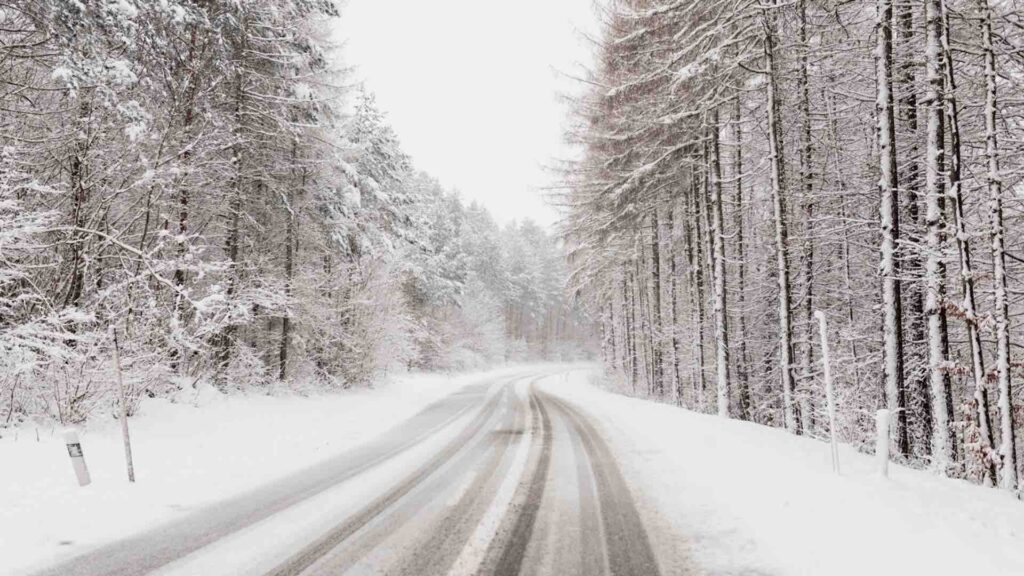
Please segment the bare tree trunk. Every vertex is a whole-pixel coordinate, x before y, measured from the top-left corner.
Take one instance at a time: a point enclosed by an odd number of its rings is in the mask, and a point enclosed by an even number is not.
[[[882,239],[880,272],[883,279],[883,364],[886,404],[891,413],[896,415],[896,452],[904,456],[909,455],[909,441],[906,421],[902,331],[901,282],[898,269],[896,251],[899,238],[899,218],[896,147],[892,85],[892,23],[893,19],[892,0],[878,0],[876,25],[878,46],[876,62],[877,82],[877,100],[878,144],[880,168],[880,223]]]
[[[693,331],[692,343],[693,373],[691,385],[695,410],[703,411],[705,383],[703,342],[704,338],[703,287],[703,275],[699,245],[702,241],[700,231],[696,197],[699,189],[695,178],[691,176],[691,192],[687,198],[687,206],[688,216],[686,226],[686,239],[690,292],[691,323]]]
[[[631,384],[635,381],[635,368],[632,343],[634,331],[634,325],[632,321],[632,307],[630,295],[629,280],[629,271],[624,269],[623,272],[621,292],[622,292],[623,346],[623,367],[626,375]]]
[[[607,322],[608,330],[608,343],[610,348],[608,354],[609,365],[612,370],[617,369],[618,354],[615,325],[616,321],[614,310],[613,299],[610,298],[607,308],[608,318]]]
[[[842,244],[844,283],[846,295],[847,317],[850,327],[855,326],[855,308],[853,292],[851,252],[848,226],[843,227]],[[847,186],[839,155],[837,152],[833,157],[833,162],[836,179],[840,190],[839,215],[841,220],[845,223],[848,219],[847,200]],[[824,100],[826,104],[828,121],[834,151],[840,150],[840,144],[838,123],[835,116],[834,95],[828,95]],[[855,381],[860,381],[859,357],[856,338],[849,338],[851,354],[853,360]]]
[[[294,292],[293,286],[297,239],[297,216],[296,195],[292,186],[288,185],[286,199],[287,220],[286,229],[285,264],[285,289],[286,297],[290,300]],[[282,319],[281,334],[279,352],[279,371],[278,378],[283,381],[287,378],[288,359],[292,336],[292,323],[290,314],[286,314]],[[297,138],[293,138],[292,145],[292,159],[294,165],[298,162],[298,143]],[[306,173],[305,169],[301,167],[301,186],[305,186]]]
[[[746,251],[744,238],[743,163],[742,145],[743,141],[742,118],[739,97],[734,100],[733,126],[734,152],[733,167],[735,183],[734,194],[734,225],[736,237],[737,267],[737,291],[736,306],[738,313],[739,362],[737,368],[737,376],[739,395],[738,417],[743,420],[748,420],[750,416],[749,361],[746,338],[745,284],[746,280]]]
[[[243,196],[244,176],[241,145],[237,141],[238,137],[236,133],[236,142],[232,147],[232,160],[234,172],[230,190],[231,195],[228,203],[227,228],[225,236],[225,248],[230,264],[227,281],[226,296],[229,302],[234,300],[240,281],[239,265],[241,234],[241,215],[243,207]],[[235,337],[236,326],[229,324],[222,331],[218,339],[217,354],[218,370],[223,370],[231,362],[231,352]],[[235,107],[233,113],[236,131],[240,130],[243,120],[244,90],[242,73],[238,72],[235,76]],[[242,50],[240,46],[236,51],[236,57],[240,57]]]
[[[804,236],[802,244],[803,325],[804,329],[800,355],[801,389],[799,395],[804,429],[810,431],[814,429],[812,402],[813,398],[814,348],[813,344],[815,331],[814,312],[814,244],[815,218],[814,177],[812,163],[813,153],[808,62],[807,0],[798,0],[800,54],[798,79],[800,96],[800,113],[802,118],[800,136],[800,165],[801,197],[804,220]]]
[[[667,337],[665,342],[668,353],[667,365],[664,370],[666,383],[670,386],[669,397],[673,403],[678,403],[678,392],[680,383],[679,364],[679,339],[677,333],[677,298],[676,261],[674,226],[674,202],[669,202],[665,215],[664,226],[667,231],[668,242],[666,246],[668,265],[668,296],[667,300],[668,312],[667,325],[663,325],[663,330],[668,332],[662,335]]]
[[[901,203],[904,207],[902,232],[906,245],[913,247],[924,245],[920,231],[924,226],[921,220],[921,194],[918,97],[915,69],[919,58],[914,57],[921,47],[914,43],[915,28],[914,17],[916,6],[911,3],[900,4],[897,18],[903,58],[900,68],[899,82],[903,92],[898,101],[898,120],[905,125],[907,156],[900,164],[906,170],[897,177],[905,193]],[[919,437],[927,440],[923,448],[927,451],[932,433],[930,398],[931,393],[928,369],[928,329],[925,308],[927,285],[917,280],[923,276],[921,263],[924,258],[906,257],[899,262],[901,276],[911,281],[902,290],[906,315],[904,353],[908,360],[906,392],[908,416],[921,426]],[[915,439],[908,428],[908,439]]]
[[[775,16],[766,7],[763,12],[764,48],[768,74],[767,93],[767,105],[771,170],[771,183],[774,211],[775,244],[779,298],[779,313],[780,369],[783,392],[783,409],[786,428],[793,433],[800,433],[794,403],[794,392],[792,368],[792,330],[788,234],[786,222],[785,175],[782,122],[777,83],[778,76],[775,58]]]
[[[657,205],[652,213],[651,269],[652,282],[651,291],[652,301],[651,305],[652,327],[651,333],[652,347],[652,371],[653,379],[652,383],[653,393],[658,397],[662,397],[664,393],[665,380],[664,369],[662,360],[664,323],[662,314],[661,251],[661,237]]]
[[[942,21],[941,44],[943,59],[946,117],[948,127],[950,150],[947,174],[948,195],[952,200],[954,211],[955,235],[959,256],[963,312],[966,318],[969,353],[971,357],[972,377],[977,402],[979,407],[984,405],[980,396],[984,386],[985,372],[979,321],[977,314],[974,273],[965,220],[961,170],[962,162],[958,106],[955,93],[956,89],[953,57],[949,45],[948,15],[943,1],[940,5]],[[954,418],[952,392],[947,378],[943,401],[946,405],[946,414],[949,419]],[[957,448],[954,435],[951,427],[944,431],[950,446],[949,454],[952,461],[957,460]],[[987,412],[984,416],[983,443],[987,444],[990,436]],[[992,446],[982,446],[985,453],[991,453]],[[992,484],[995,478],[994,468],[990,467]],[[979,418],[980,412],[976,412],[975,418]]]
[[[635,272],[638,308],[640,316],[641,358],[643,368],[644,388],[647,394],[652,394],[653,388],[652,336],[653,328],[651,322],[652,317],[649,299],[649,283],[645,281],[647,277],[644,270],[646,261],[645,247],[646,243],[642,241],[642,238],[638,237],[636,246],[635,259]]]
[[[727,313],[725,246],[724,221],[722,202],[722,193],[719,130],[719,115],[716,108],[711,115],[710,135],[711,171],[709,175],[711,182],[711,203],[712,219],[711,226],[714,274],[713,305],[716,321],[715,325],[716,335],[717,412],[719,416],[729,418],[730,414],[729,365],[729,347]]]
[[[682,347],[679,335],[679,284],[677,276],[677,257],[676,244],[673,239],[670,271],[672,296],[671,307],[672,345],[674,352],[673,358],[674,363],[675,385],[673,396],[674,403],[678,405],[682,404],[681,388],[683,383],[682,364]],[[674,216],[675,204],[669,214]],[[674,223],[671,228],[674,230]]]
[[[72,206],[71,223],[75,229],[71,234],[71,277],[64,303],[65,307],[79,307],[83,295],[85,280],[85,259],[84,252],[85,234],[78,229],[85,226],[85,211],[89,196],[89,191],[86,186],[88,176],[86,162],[89,145],[87,128],[83,126],[77,130],[70,158],[69,175],[69,188],[72,194]],[[78,121],[83,124],[88,120],[92,111],[90,100],[93,90],[86,90],[79,94],[80,101],[78,113]],[[71,339],[68,344],[71,348],[77,344]]]
[[[1008,490],[1016,490],[1018,486],[1011,375],[1009,323],[1009,311],[1007,293],[1007,277],[1005,263],[1002,186],[999,164],[999,147],[997,137],[997,87],[996,62],[993,40],[991,8],[987,0],[978,0],[981,16],[982,38],[985,63],[986,94],[985,107],[986,148],[987,168],[986,181],[988,186],[995,301],[994,310],[997,346],[996,369],[999,396],[997,402],[1000,420],[1000,443],[998,448],[999,466],[999,487]]]
[[[631,280],[623,285],[628,288],[627,292],[629,305],[627,334],[629,335],[629,348],[628,353],[630,372],[630,380],[632,388],[635,394],[639,373],[637,346],[637,331],[638,333],[636,313],[637,307],[635,300],[635,291],[634,287],[636,280],[632,272],[627,272],[627,277]]]
[[[944,107],[942,63],[940,51],[941,9],[940,0],[926,0],[926,37],[927,103],[928,107],[925,188],[926,220],[927,227],[926,238],[927,253],[925,271],[927,290],[925,306],[928,328],[929,387],[934,424],[932,428],[931,447],[933,466],[937,472],[945,475],[950,463],[948,435],[948,418],[945,401],[946,354],[943,318],[944,278],[942,263],[946,235],[941,197],[944,193],[943,177],[945,169]]]

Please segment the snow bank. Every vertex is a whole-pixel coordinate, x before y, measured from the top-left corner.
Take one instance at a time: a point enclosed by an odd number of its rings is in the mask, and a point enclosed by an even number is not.
[[[691,574],[682,567],[692,558],[708,573],[718,575],[838,576],[939,575],[984,574],[988,576],[1019,576],[1024,574],[1024,504],[1003,492],[892,465],[889,481],[878,477],[873,459],[840,445],[842,476],[832,474],[829,444],[797,437],[780,430],[688,412],[674,407],[620,396],[588,385],[598,374],[594,370],[573,372],[568,379],[546,379],[544,388],[579,405],[600,423],[651,525],[649,531],[660,552],[669,551],[665,574]],[[685,546],[667,536],[671,532],[685,536]]]
[[[98,422],[79,432],[93,484],[78,488],[59,429],[43,429],[27,428],[7,432],[0,445],[0,574],[18,573],[61,556],[137,532],[201,506],[243,492],[350,449],[377,436],[430,403],[465,386],[531,370],[529,366],[514,366],[497,370],[457,376],[433,375],[406,375],[376,389],[309,397],[285,396],[224,396],[207,387],[179,399],[178,403],[155,399],[143,402],[139,415],[130,420],[137,484],[128,485],[117,420]]]

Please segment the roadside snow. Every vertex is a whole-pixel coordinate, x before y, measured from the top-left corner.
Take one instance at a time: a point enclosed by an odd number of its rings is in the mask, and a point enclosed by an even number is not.
[[[598,377],[597,370],[578,370],[563,378],[546,378],[543,388],[580,406],[598,422],[618,459],[648,522],[652,540],[668,566],[662,566],[664,574],[692,574],[684,565],[694,559],[708,575],[824,576],[953,575],[1019,576],[1024,574],[1024,504],[1007,494],[892,464],[888,481],[878,476],[873,458],[840,445],[842,476],[832,473],[829,445],[757,425],[688,412],[675,407],[622,396],[588,385]]]
[[[541,387],[576,404],[594,419],[616,454],[645,518],[665,575],[691,574],[694,561],[706,574],[756,576],[953,575],[1020,576],[1024,571],[1024,504],[1004,493],[891,465],[889,481],[877,476],[873,459],[841,445],[842,476],[832,474],[828,445],[755,425],[687,412],[674,407],[625,397],[589,385],[599,376],[597,368],[581,368],[540,381]],[[138,484],[126,483],[118,427],[114,420],[79,432],[94,484],[78,488],[59,431],[24,429],[0,439],[0,574],[15,574],[61,555],[127,536],[195,508],[263,484],[368,441],[435,400],[471,384],[535,370],[549,373],[569,368],[521,366],[462,376],[406,376],[380,388],[318,397],[223,397],[207,389],[181,403],[148,400],[131,422]],[[344,492],[328,493],[291,513],[304,517],[307,509],[344,509],[373,475]],[[219,544],[226,549],[251,548],[252,538],[267,542],[269,523]],[[199,564],[181,564],[178,573],[194,573]]]
[[[78,432],[93,484],[78,488],[59,429],[42,429],[26,428],[7,432],[0,442],[0,574],[9,574],[44,565],[55,558],[135,533],[194,509],[256,487],[350,449],[377,436],[433,402],[468,385],[531,371],[530,366],[514,366],[491,371],[456,376],[434,375],[405,375],[377,388],[310,397],[286,396],[224,396],[207,387],[191,393],[178,404],[163,400],[145,400],[138,415],[130,420],[137,484],[127,483],[118,421],[100,422]]]

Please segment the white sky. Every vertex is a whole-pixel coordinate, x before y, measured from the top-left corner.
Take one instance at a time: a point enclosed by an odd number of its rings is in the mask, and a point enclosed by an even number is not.
[[[545,168],[553,158],[566,156],[563,135],[565,111],[559,95],[574,88],[574,83],[558,73],[578,71],[578,63],[588,61],[590,51],[580,32],[595,28],[591,0],[350,0],[343,9],[339,33],[345,41],[344,57],[376,97],[416,165],[439,179],[445,186],[458,189],[465,200],[479,200],[501,222],[528,217],[549,226],[558,215],[543,202],[543,189],[556,179]]]

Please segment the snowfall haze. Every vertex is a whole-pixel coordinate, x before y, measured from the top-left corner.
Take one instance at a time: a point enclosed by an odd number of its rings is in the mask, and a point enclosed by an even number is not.
[[[343,58],[355,68],[355,76],[373,91],[417,165],[438,177],[444,185],[456,188],[469,201],[478,200],[502,221],[530,218],[546,226],[558,220],[557,212],[545,200],[546,190],[559,184],[559,178],[549,170],[557,159],[564,159],[574,152],[563,144],[567,105],[562,97],[580,89],[573,79],[590,60],[593,49],[584,36],[593,33],[597,23],[592,0],[527,0],[520,2],[484,2],[469,0],[348,0],[337,34],[344,41]]]
[[[1024,8],[1012,0],[521,0],[1,0],[0,5],[0,576],[1022,576],[1024,569],[1024,28]]]

